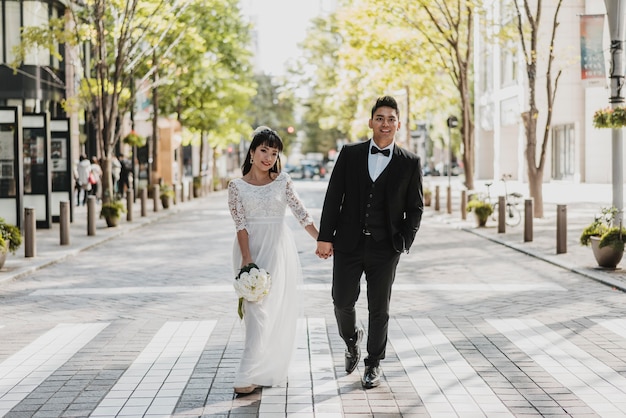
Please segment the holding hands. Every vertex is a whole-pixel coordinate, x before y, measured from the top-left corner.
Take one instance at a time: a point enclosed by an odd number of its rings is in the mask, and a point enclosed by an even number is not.
[[[331,242],[328,242],[318,241],[317,244],[316,254],[319,258],[326,259],[332,256],[333,254],[333,247]]]

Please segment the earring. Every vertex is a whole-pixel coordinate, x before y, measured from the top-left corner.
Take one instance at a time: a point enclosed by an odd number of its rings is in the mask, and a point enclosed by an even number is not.
[[[250,164],[253,164],[253,159],[251,156],[250,160]]]

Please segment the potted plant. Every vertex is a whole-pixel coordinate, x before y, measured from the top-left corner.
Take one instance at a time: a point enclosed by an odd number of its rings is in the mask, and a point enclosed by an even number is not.
[[[102,205],[100,216],[104,218],[106,222],[108,227],[114,227],[118,225],[121,215],[126,212],[126,208],[121,200],[115,200],[115,199],[103,204]]]
[[[196,197],[200,197],[202,194],[202,176],[198,175],[193,177],[193,196]]]
[[[423,186],[423,191],[424,205],[427,206],[431,206],[432,195],[432,191],[429,187],[425,186],[424,188]]]
[[[17,226],[8,223],[2,218],[0,218],[0,268],[3,268],[7,255],[9,252],[13,254],[18,250],[22,242],[22,235],[20,230]]]
[[[601,267],[614,269],[621,260],[624,252],[624,245],[626,242],[626,228],[620,225],[615,227],[614,223],[615,217],[618,212],[618,208],[612,207],[603,207],[600,214],[595,217],[593,222],[584,228],[579,239],[581,245],[587,246],[591,246],[595,258],[599,266]]]
[[[140,148],[146,145],[146,138],[136,133],[133,129],[130,133],[123,138],[123,142],[128,145],[133,146]]]
[[[596,111],[593,116],[593,124],[595,128],[622,128],[626,126],[626,107],[620,107],[622,106],[614,108],[608,107]]]
[[[474,212],[477,222],[478,227],[484,227],[489,217],[493,212],[493,206],[488,202],[484,200],[476,198],[471,198],[467,205],[465,209],[469,212]]]
[[[168,209],[172,200],[174,199],[175,193],[171,185],[167,184],[168,183],[163,183],[160,187],[160,198],[164,209]]]

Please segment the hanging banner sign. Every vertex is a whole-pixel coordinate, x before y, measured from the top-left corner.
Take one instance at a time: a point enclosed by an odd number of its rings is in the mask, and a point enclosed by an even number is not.
[[[580,21],[580,28],[581,38],[580,42],[581,50],[581,78],[586,86],[607,84],[607,79],[603,47],[603,43],[604,21],[605,15],[582,15]]]

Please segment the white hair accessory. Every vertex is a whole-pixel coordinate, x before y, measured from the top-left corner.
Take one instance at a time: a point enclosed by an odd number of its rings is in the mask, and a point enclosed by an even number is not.
[[[252,137],[254,137],[261,132],[267,130],[272,131],[272,129],[267,126],[262,125],[258,127],[253,131]]]

